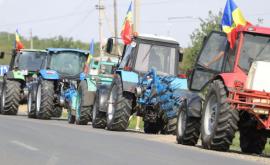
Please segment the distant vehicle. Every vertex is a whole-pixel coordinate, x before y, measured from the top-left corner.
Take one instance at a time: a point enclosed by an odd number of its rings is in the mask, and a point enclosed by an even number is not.
[[[70,110],[68,114],[68,123],[75,123],[81,125],[86,125],[90,121],[92,121],[92,125],[94,128],[98,128],[106,126],[106,120],[104,121],[100,116],[99,110],[106,106],[106,102],[108,93],[108,89],[113,79],[113,72],[116,65],[116,60],[112,57],[104,57],[102,58],[93,58],[90,64],[89,69],[89,73],[86,75],[85,80],[81,81],[78,91],[78,95],[77,100],[78,105],[76,105],[74,109]]]
[[[84,65],[89,54],[88,52],[80,50],[74,49],[50,48],[47,50],[47,54],[46,59],[38,73],[36,79],[31,82],[30,91],[28,97],[28,117],[32,118],[45,119],[49,119],[52,117],[61,117],[63,107],[68,109],[71,106],[72,102],[76,96],[77,90],[80,80],[84,80],[84,72],[83,74]]]
[[[202,48],[189,80],[189,90],[196,92],[200,92],[205,89],[207,93],[204,103],[200,105],[198,101],[194,108],[188,104],[183,105],[182,109],[178,117],[177,139],[178,143],[188,145],[195,145],[201,135],[202,144],[203,148],[221,151],[228,151],[235,135],[235,132],[239,130],[240,134],[240,145],[242,152],[261,154],[265,147],[267,141],[267,137],[270,137],[270,80],[267,72],[270,68],[270,28],[250,26],[239,30],[237,36],[239,36],[234,46],[231,50],[225,33],[213,31],[204,41]]]
[[[5,73],[4,73],[2,90],[1,97],[1,113],[4,115],[16,115],[18,111],[19,104],[21,103],[25,103],[27,98],[28,92],[28,87],[29,83],[33,78],[37,76],[37,73],[40,69],[42,65],[44,59],[45,59],[47,52],[43,50],[30,50],[24,49],[17,52],[13,50],[11,61],[9,67],[9,71]]]

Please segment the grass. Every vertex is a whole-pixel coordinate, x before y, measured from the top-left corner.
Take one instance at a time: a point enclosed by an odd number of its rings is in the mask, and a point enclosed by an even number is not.
[[[131,129],[135,129],[136,125],[136,120],[137,120],[136,116],[132,116],[132,118],[130,120],[129,127],[127,128]],[[144,123],[141,119],[140,126],[139,124],[140,129],[143,129],[144,127]]]

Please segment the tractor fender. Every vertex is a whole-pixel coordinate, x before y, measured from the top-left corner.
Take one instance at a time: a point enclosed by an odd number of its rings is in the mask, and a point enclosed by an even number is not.
[[[6,79],[15,79],[24,81],[25,79],[25,78],[21,71],[9,71],[6,73],[5,74]]]
[[[44,79],[49,80],[56,80],[60,79],[60,77],[58,73],[56,71],[52,70],[47,70],[43,69],[39,71],[39,75]]]
[[[101,85],[98,87],[97,94],[99,98],[98,101],[99,99],[99,111],[106,112],[107,112],[108,97],[109,97],[110,86],[108,85]]]
[[[202,99],[198,94],[198,93],[193,92],[186,90],[177,90],[177,95],[181,97],[179,98],[183,101],[182,102],[180,106],[186,106],[187,108],[187,114],[190,118],[191,117],[201,118],[202,104]]]
[[[126,92],[135,93],[135,87],[136,89],[138,82],[139,84],[139,75],[136,73],[131,71],[127,71],[119,70],[115,72],[120,75],[123,88],[123,92]]]

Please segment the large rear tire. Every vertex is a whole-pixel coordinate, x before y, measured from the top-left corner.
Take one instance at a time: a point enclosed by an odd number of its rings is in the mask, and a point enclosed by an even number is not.
[[[188,145],[190,146],[194,146],[197,144],[200,134],[200,118],[190,117],[187,114],[188,109],[186,104],[184,104],[180,109],[177,119],[176,140],[177,139],[178,144]]]
[[[107,121],[106,120],[106,114],[105,112],[101,112],[99,109],[100,105],[99,106],[100,100],[101,95],[100,97],[98,90],[95,98],[95,102],[93,107],[92,122],[92,127],[95,128],[101,129],[105,129]]]
[[[1,98],[1,113],[4,115],[17,115],[20,101],[20,95],[21,87],[21,83],[15,80],[6,80],[3,85],[2,89]]]
[[[215,80],[209,86],[208,92],[202,113],[202,121],[201,136],[203,148],[208,149],[220,151],[228,151],[235,135],[235,133],[238,129],[239,114],[237,110],[231,110],[230,104],[227,101],[227,93],[223,82],[219,80]]]
[[[54,107],[54,83],[53,81],[41,80],[38,85],[36,95],[36,115],[38,119],[48,120],[49,119],[52,117],[52,111]]]
[[[94,94],[89,91],[88,90],[87,82],[85,81],[81,81],[78,88],[78,99],[77,97],[78,105],[79,105],[77,109],[76,110],[76,124],[79,125],[87,125],[90,120],[91,122],[92,109],[93,101],[91,100],[95,99],[92,97],[95,97]]]
[[[262,154],[263,151],[267,142],[267,137],[261,130],[257,129],[257,122],[251,119],[249,114],[244,112],[243,116],[242,114],[241,116],[239,124],[240,140],[240,145],[242,152],[250,154]]]
[[[119,78],[115,78],[113,82],[110,90],[108,107],[107,114],[107,126],[108,130],[115,131],[125,131],[127,128],[129,124],[129,119],[132,109],[132,99],[125,96],[123,94],[122,84],[120,79]]]
[[[162,123],[164,123],[163,128],[161,131],[161,134],[169,135],[170,134],[174,135],[176,134],[177,116],[176,116],[173,118],[164,120]]]

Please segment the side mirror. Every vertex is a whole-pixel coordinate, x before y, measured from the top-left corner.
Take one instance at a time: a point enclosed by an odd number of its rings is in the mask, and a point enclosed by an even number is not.
[[[106,52],[109,54],[111,54],[111,51],[112,53],[114,43],[113,38],[109,38],[107,42],[106,48]]]
[[[183,48],[180,47],[179,50],[179,62],[182,62],[183,60],[184,53]]]
[[[3,59],[5,55],[5,52],[0,52],[0,59]]]

